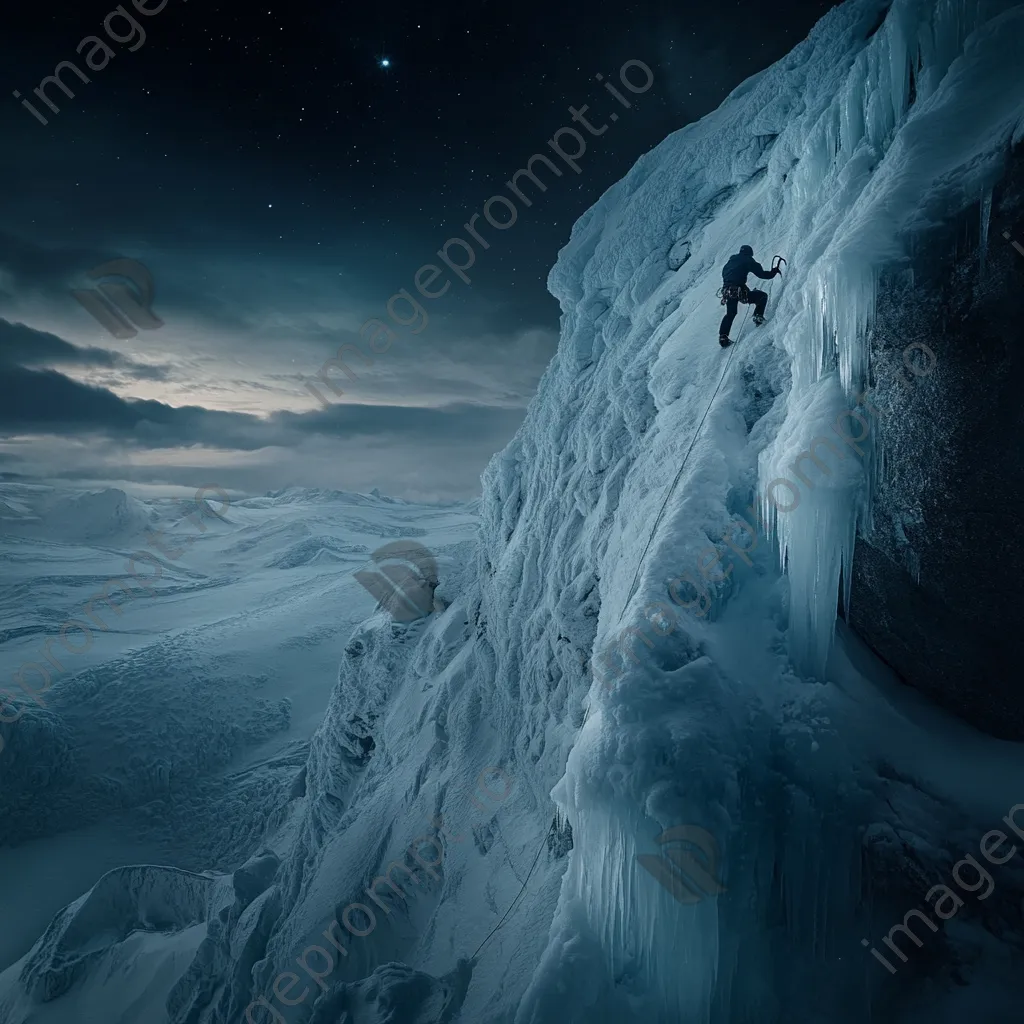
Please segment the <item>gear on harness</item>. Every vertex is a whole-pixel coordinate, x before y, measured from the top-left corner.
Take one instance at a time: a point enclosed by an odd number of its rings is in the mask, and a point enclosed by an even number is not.
[[[717,293],[721,298],[721,306],[727,306],[730,300],[735,300],[745,304],[749,302],[750,291],[747,285],[727,285],[722,287]]]

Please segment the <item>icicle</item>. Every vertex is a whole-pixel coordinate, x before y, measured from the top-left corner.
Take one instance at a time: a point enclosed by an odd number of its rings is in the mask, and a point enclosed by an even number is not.
[[[979,274],[984,279],[989,241],[993,195],[992,187],[984,190],[981,202],[981,218],[979,256]]]
[[[621,805],[610,808],[592,804],[571,808],[569,817],[580,840],[571,857],[564,890],[580,900],[607,956],[613,978],[635,973],[648,991],[657,993],[657,1003],[670,1012],[666,1019],[691,1021],[695,1024],[709,1024],[718,968],[720,939],[716,898],[706,895],[696,902],[683,904],[638,863],[637,836],[646,832],[633,807]]]
[[[853,552],[857,527],[866,507],[867,460],[872,446],[869,422],[852,408],[834,372],[793,400],[799,403],[771,446],[760,456],[759,477],[763,482],[760,500],[762,516],[778,547],[780,560],[790,580],[790,655],[804,674],[822,676],[833,642],[837,599],[842,582],[844,607],[849,608]]]

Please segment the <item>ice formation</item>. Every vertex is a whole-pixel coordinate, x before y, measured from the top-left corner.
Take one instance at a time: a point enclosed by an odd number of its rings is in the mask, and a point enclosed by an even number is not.
[[[865,858],[898,879],[903,849],[940,860],[944,845],[968,847],[1018,799],[1007,780],[969,786],[996,758],[994,746],[902,695],[836,623],[839,592],[848,579],[856,528],[871,516],[874,430],[867,345],[880,273],[903,266],[928,227],[979,202],[1024,134],[1024,83],[1015,66],[1024,42],[1024,7],[981,0],[852,0],[831,12],[785,60],[742,84],[715,113],[667,138],[578,221],[548,280],[563,309],[561,342],[522,428],[485,473],[480,535],[443,566],[438,591],[446,610],[408,625],[372,617],[351,638],[328,710],[286,808],[262,842],[278,861],[260,893],[210,912],[205,930],[190,916],[145,925],[166,937],[165,961],[150,947],[146,965],[172,1024],[328,1021],[345,1012],[361,1024],[449,1019],[484,1024],[846,1022],[893,1021],[943,1020],[941,982],[889,982],[859,941],[908,909],[903,888],[863,896]],[[717,346],[719,268],[743,243],[790,260],[762,332],[746,324],[727,354]],[[724,891],[680,902],[636,862],[681,825],[716,838],[706,870]],[[50,1020],[31,981],[56,945],[47,938],[0,979],[0,1007],[12,1023]],[[417,883],[369,919],[345,914],[398,861]],[[960,967],[963,983],[995,1010],[1013,972],[998,960],[983,973]],[[115,985],[78,1003],[131,1019]],[[977,921],[958,934],[967,946],[991,941]],[[97,939],[112,957],[126,938],[107,927]],[[433,851],[427,872],[407,860],[425,842]],[[196,951],[187,972],[178,969],[184,942]],[[494,788],[498,768],[513,784]]]

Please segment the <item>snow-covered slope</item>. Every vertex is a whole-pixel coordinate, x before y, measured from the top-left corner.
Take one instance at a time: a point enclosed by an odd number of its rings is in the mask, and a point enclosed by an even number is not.
[[[931,226],[975,203],[1000,176],[1009,147],[1021,142],[1024,86],[1014,60],[1024,45],[1024,7],[971,0],[853,0],[830,14],[788,58],[742,85],[716,113],[668,138],[579,221],[549,280],[563,308],[562,341],[521,431],[486,471],[479,542],[471,558],[442,567],[438,592],[447,610],[408,625],[374,616],[349,641],[329,707],[262,858],[235,875],[232,903],[213,913],[195,957],[162,1005],[173,1024],[292,1022],[547,1024],[690,1021],[738,1024],[952,1021],[1012,1017],[1021,951],[1022,855],[993,868],[987,895],[959,870],[960,908],[942,930],[918,924],[914,941],[898,933],[900,959],[880,940],[937,884],[994,829],[1024,796],[1024,750],[980,735],[900,686],[835,618],[857,526],[870,517],[874,435],[885,425],[858,397],[868,381],[866,337],[879,273],[913,266],[914,245]],[[15,1022],[53,1019],[35,978],[58,967],[68,931],[90,932],[97,963],[122,962],[124,929],[90,924],[73,910],[0,983],[0,1008]],[[763,331],[738,321],[732,350],[717,346],[719,266],[747,241],[765,261],[776,251],[790,260]],[[88,969],[60,997],[73,1019],[133,1020],[123,993]],[[193,913],[139,926],[166,940],[147,949],[146,972],[175,970]],[[672,857],[691,866],[683,879],[653,859],[674,835],[690,846]],[[835,442],[822,467],[801,459],[820,437]],[[759,512],[778,541],[788,573],[757,525]],[[892,974],[865,947],[878,947],[897,964]],[[137,905],[137,881],[116,898]],[[1024,808],[1012,820],[1024,839]]]

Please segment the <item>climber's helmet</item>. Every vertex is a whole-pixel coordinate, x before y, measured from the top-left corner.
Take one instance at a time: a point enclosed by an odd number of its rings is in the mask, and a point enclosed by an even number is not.
[[[749,245],[743,245],[740,250],[740,255],[749,256],[753,257],[753,248]]]

